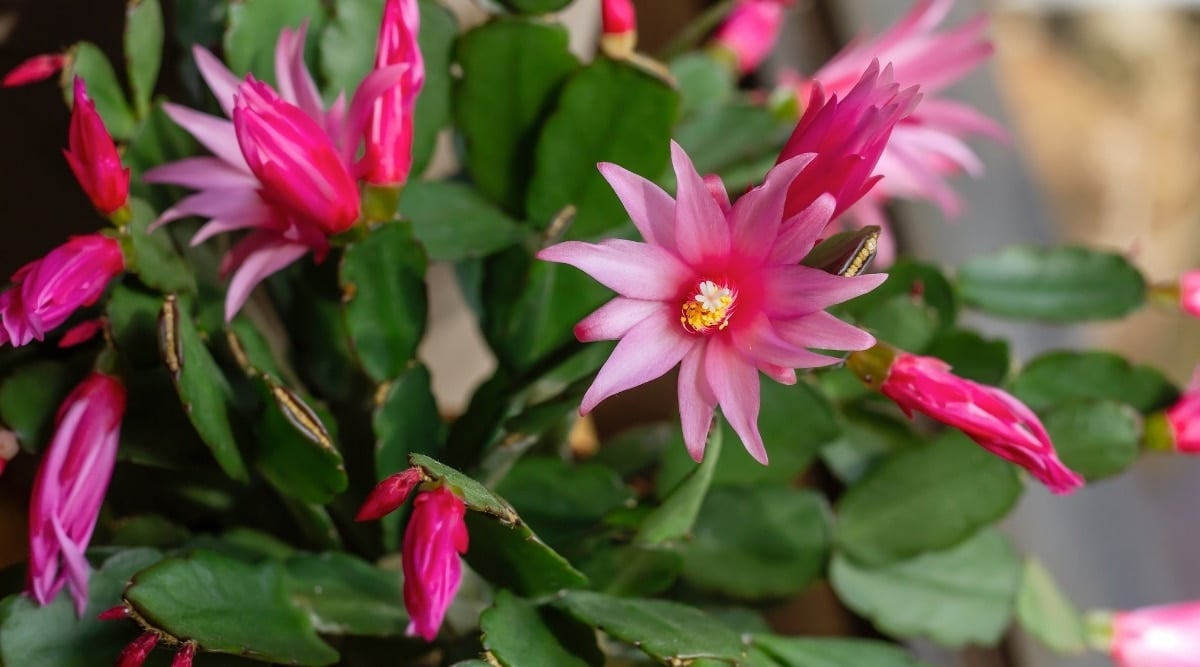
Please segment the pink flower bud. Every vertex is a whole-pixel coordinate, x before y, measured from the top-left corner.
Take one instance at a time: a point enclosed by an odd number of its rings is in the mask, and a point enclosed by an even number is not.
[[[617,35],[624,35],[629,33],[636,32],[637,26],[636,10],[631,0],[603,0],[602,9],[602,27],[604,36]]]
[[[157,644],[158,640],[158,635],[152,632],[146,632],[125,647],[117,660],[116,667],[141,667]]]
[[[1016,398],[998,388],[981,385],[951,374],[949,365],[939,359],[914,355],[877,346],[871,350],[851,356],[850,367],[865,381],[875,386],[910,416],[915,411],[958,429],[987,450],[1026,469],[1055,493],[1068,493],[1083,485],[1082,477],[1065,467],[1058,458],[1047,432],[1036,415]]]
[[[298,107],[285,101],[269,86],[250,75],[236,90],[233,122],[239,146],[250,169],[262,184],[261,195],[265,200],[314,224],[328,235],[345,231],[358,219],[360,208],[359,192],[354,179],[330,138],[314,120]]]
[[[0,430],[0,475],[2,475],[7,465],[20,451],[18,440],[16,434],[8,430]]]
[[[378,38],[375,67],[377,71],[393,65],[408,65],[398,82],[388,88],[373,104],[366,131],[365,180],[372,185],[389,186],[403,185],[408,179],[412,164],[413,122],[416,101],[424,83],[425,75],[424,61],[418,44],[419,8],[416,0],[387,0]]]
[[[1113,618],[1113,639],[1110,650],[1113,659],[1118,667],[1194,667],[1200,663],[1200,601],[1152,607],[1116,613]]]
[[[405,502],[412,491],[422,480],[422,473],[420,469],[414,467],[392,475],[379,483],[372,491],[360,509],[356,517],[356,521],[363,521],[376,520],[396,510]]]
[[[1189,388],[1179,400],[1164,413],[1166,423],[1170,438],[1170,447],[1176,451],[1191,454],[1200,454],[1200,369],[1198,369]]]
[[[104,321],[101,317],[100,319],[87,320],[76,325],[68,330],[59,341],[58,347],[64,349],[74,347],[85,343],[89,341],[104,328]]]
[[[72,238],[42,258],[25,265],[12,276],[12,286],[0,294],[0,344],[25,345],[35,339],[42,340],[47,332],[63,324],[78,308],[93,304],[103,293],[111,279],[125,269],[119,242],[100,233]]]
[[[197,650],[197,646],[195,642],[185,642],[182,647],[175,655],[171,663],[171,667],[192,667],[194,658]]]
[[[1185,312],[1194,317],[1200,317],[1200,270],[1195,270],[1184,273],[1179,280],[1180,306]]]
[[[730,13],[715,35],[713,41],[717,46],[725,49],[733,55],[739,72],[746,74],[758,68],[775,47],[784,18],[785,7],[792,3],[782,0],[741,0]]]
[[[129,198],[130,170],[122,165],[119,153],[92,101],[87,94],[85,83],[82,78],[76,77],[74,81],[74,102],[69,129],[69,145],[64,154],[72,171],[97,210],[106,215],[111,215],[125,206]]]
[[[38,82],[50,77],[61,71],[65,64],[66,58],[65,54],[59,53],[36,55],[24,61],[11,70],[0,82],[0,87],[14,87],[26,85]]]
[[[444,485],[417,496],[403,542],[402,561],[405,605],[411,620],[406,632],[411,636],[419,636],[431,642],[436,638],[446,612],[461,582],[461,562],[459,556],[468,550],[468,534],[464,520],[465,504]]]
[[[107,621],[122,620],[130,618],[130,609],[124,604],[120,604],[102,612],[97,616],[98,620]]]
[[[28,591],[39,604],[46,605],[66,586],[69,590],[78,614],[82,614],[87,602],[90,568],[84,555],[94,530],[115,463],[121,422],[125,410],[126,394],[124,387],[113,377],[93,371],[64,401],[57,416],[55,433],[40,462],[30,499]]]

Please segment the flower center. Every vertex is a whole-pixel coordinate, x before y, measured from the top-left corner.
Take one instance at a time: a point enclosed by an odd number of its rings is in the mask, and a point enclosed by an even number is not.
[[[711,333],[715,330],[725,329],[733,312],[736,295],[731,288],[706,280],[699,283],[694,295],[680,306],[682,313],[680,319],[685,329],[693,333]]]

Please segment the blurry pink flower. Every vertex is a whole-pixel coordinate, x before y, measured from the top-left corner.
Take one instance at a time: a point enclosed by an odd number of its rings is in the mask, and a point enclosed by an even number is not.
[[[636,10],[631,0],[602,0],[602,30],[604,36],[619,36],[636,32],[637,22]]]
[[[25,345],[35,339],[42,340],[47,332],[59,327],[80,307],[91,305],[102,295],[111,279],[124,270],[124,261],[118,241],[100,234],[73,237],[41,259],[29,263],[12,275],[12,285],[0,295],[0,344]]]
[[[961,212],[961,200],[945,179],[962,171],[977,177],[983,173],[983,164],[963,139],[978,134],[1002,141],[1006,133],[993,121],[967,105],[937,96],[942,91],[960,80],[992,54],[993,46],[986,36],[987,18],[982,15],[946,32],[935,32],[954,4],[954,0],[919,0],[905,16],[878,36],[854,41],[809,78],[787,73],[781,79],[784,84],[795,88],[802,103],[818,83],[827,93],[842,95],[854,86],[859,73],[873,60],[893,65],[896,79],[904,85],[918,85],[926,99],[897,125],[874,173],[885,178],[851,213],[861,225],[878,224],[883,217],[882,206],[891,198],[927,199],[937,204],[948,218]]]
[[[383,186],[399,186],[407,182],[412,165],[413,126],[416,101],[424,84],[425,70],[423,58],[417,41],[420,15],[417,0],[387,0],[377,45],[375,68],[380,69],[398,65],[406,67],[400,80],[385,91],[373,104],[367,128],[365,161],[366,167],[365,179],[367,183]]]
[[[881,346],[851,356],[847,364],[866,382],[875,386],[910,416],[915,411],[960,430],[981,446],[996,455],[1023,467],[1055,493],[1068,493],[1084,485],[1082,477],[1065,467],[1058,457],[1049,436],[1037,416],[1016,398],[997,388],[978,384],[952,374],[949,365],[939,359],[915,355]]]
[[[1200,317],[1200,270],[1194,270],[1186,272],[1182,275],[1179,282],[1180,306],[1185,312],[1194,317]]]
[[[1192,381],[1184,395],[1172,406],[1166,410],[1164,415],[1171,440],[1170,445],[1175,451],[1192,454],[1200,454],[1200,369],[1197,369]]]
[[[732,53],[739,73],[746,74],[757,69],[775,47],[785,15],[785,9],[792,4],[792,0],[741,0],[730,12],[713,37],[713,44]]]
[[[49,604],[65,585],[70,591],[77,613],[82,614],[87,602],[90,568],[84,554],[90,541],[115,464],[121,420],[125,410],[126,392],[121,383],[112,377],[94,371],[66,398],[58,413],[55,433],[39,465],[30,502],[28,591],[39,604]]]
[[[64,154],[76,178],[97,210],[106,215],[111,215],[125,206],[129,198],[130,170],[122,165],[119,153],[101,118],[97,112],[93,101],[88,97],[84,80],[77,76],[74,81],[74,104],[70,121],[68,149],[64,150]]]
[[[1118,667],[1197,667],[1200,663],[1200,602],[1189,602],[1118,612],[1113,617],[1113,638],[1110,653]]]
[[[392,475],[377,484],[364,502],[356,517],[356,521],[377,520],[399,508],[407,499],[410,494],[423,479],[423,475],[420,469],[414,467]]]
[[[428,641],[434,640],[461,582],[461,567],[460,554],[466,553],[469,539],[465,521],[465,505],[454,493],[444,486],[439,486],[433,490],[419,494],[414,501],[413,511],[403,540],[402,561],[405,605],[411,620],[406,632],[411,636],[419,636]]]
[[[66,61],[66,55],[61,53],[53,53],[34,56],[24,61],[8,72],[0,83],[0,87],[16,87],[31,84],[47,79],[62,70]]]
[[[843,278],[797,264],[811,249],[838,204],[833,194],[819,194],[809,207],[792,217],[783,216],[784,200],[794,180],[825,177],[808,166],[815,158],[807,153],[781,163],[767,175],[764,184],[743,195],[731,206],[719,179],[703,180],[682,148],[672,142],[672,158],[678,185],[675,201],[655,184],[618,166],[604,163],[599,168],[623,203],[646,243],[615,239],[598,243],[564,242],[540,251],[539,259],[573,265],[620,294],[574,327],[579,341],[621,340],[582,400],[581,413],[587,413],[607,397],[654,379],[680,364],[678,395],[685,442],[692,457],[701,460],[714,409],[718,405],[750,454],[764,465],[768,459],[757,424],[759,408],[759,370],[780,383],[796,383],[795,369],[827,365],[839,361],[806,349],[857,350],[872,346],[873,337],[823,311],[827,307],[870,291],[886,279],[883,275]]]
[[[141,667],[145,662],[158,643],[159,637],[155,632],[145,632],[125,647],[118,657],[116,667]]]
[[[172,184],[200,190],[161,214],[156,226],[193,215],[210,219],[191,240],[196,245],[217,234],[241,230],[250,230],[222,260],[222,275],[233,274],[226,299],[225,317],[231,320],[260,282],[312,251],[319,262],[328,250],[328,233],[345,228],[350,209],[345,173],[360,176],[361,166],[353,164],[374,99],[398,81],[404,69],[400,66],[377,70],[364,78],[348,108],[343,95],[326,112],[317,88],[304,62],[305,27],[282,30],[276,48],[277,95],[263,84],[239,81],[215,56],[198,46],[193,49],[198,68],[226,115],[232,118],[242,96],[243,132],[236,131],[234,123],[173,104],[164,104],[165,113],[215,155],[189,158],[148,170],[144,178],[147,182]],[[277,155],[268,149],[312,149],[315,153],[289,157],[282,165],[264,161]],[[291,198],[302,181],[318,188],[295,200]],[[314,125],[324,133],[327,142],[312,134]],[[252,142],[248,147],[238,144],[242,135]],[[244,153],[254,158],[254,169]]]

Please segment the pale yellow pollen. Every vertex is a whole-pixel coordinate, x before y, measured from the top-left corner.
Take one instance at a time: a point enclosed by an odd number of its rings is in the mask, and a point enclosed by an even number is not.
[[[727,327],[734,300],[734,293],[730,288],[717,285],[714,281],[706,280],[699,284],[697,292],[690,301],[685,301],[682,305],[681,323],[690,331],[697,333],[704,333],[714,327],[721,331]]]

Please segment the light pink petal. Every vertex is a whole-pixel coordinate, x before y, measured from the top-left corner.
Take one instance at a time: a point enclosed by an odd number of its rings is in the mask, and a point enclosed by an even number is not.
[[[843,321],[828,312],[819,311],[798,318],[772,321],[774,328],[781,338],[791,344],[809,348],[832,350],[867,350],[876,343],[874,336],[861,329]]]
[[[713,260],[726,257],[730,248],[730,231],[726,217],[712,196],[708,187],[696,170],[690,158],[679,144],[671,141],[672,162],[677,179],[677,192],[674,218],[676,242],[680,256],[692,266],[701,266]]]
[[[225,321],[231,321],[249,297],[254,288],[269,276],[303,257],[311,248],[302,244],[288,243],[282,240],[277,244],[263,246],[247,255],[235,272],[228,288],[225,307]]]
[[[785,369],[822,367],[838,363],[840,359],[812,352],[803,345],[794,344],[777,333],[765,315],[760,315],[751,322],[741,323],[738,327],[731,330],[731,342],[742,354],[744,358],[753,360],[760,368],[765,364]]]
[[[52,516],[51,523],[58,541],[71,596],[76,610],[77,615],[81,616],[86,608],[88,597],[88,585],[90,573],[90,567],[82,551],[71,539],[66,533],[57,516]]]
[[[707,437],[711,427],[716,402],[716,398],[705,377],[704,364],[706,345],[697,344],[682,358],[677,389],[682,429],[685,445],[690,456],[699,463],[703,458]]]
[[[835,276],[820,270],[804,266],[783,266],[764,269],[764,312],[773,319],[787,319],[816,312],[871,291],[887,280],[886,274],[873,274],[851,277]]]
[[[672,254],[656,246],[619,239],[610,239],[597,244],[573,241],[560,243],[541,250],[536,257],[545,261],[568,264],[582,270],[604,285],[624,296],[636,299],[663,301],[677,298],[681,286],[693,278],[691,271]]]
[[[755,460],[764,465],[768,464],[768,458],[757,423],[760,407],[760,384],[757,368],[742,357],[740,353],[719,337],[713,337],[706,349],[704,373],[726,419],[738,435],[747,451]]]
[[[732,211],[732,206],[730,198],[726,188],[720,176],[715,174],[708,174],[703,177],[704,182],[714,200],[723,213],[727,216]]]
[[[837,206],[836,198],[828,192],[816,198],[809,206],[783,223],[779,234],[767,260],[769,264],[778,264],[789,265],[798,263],[810,252],[827,226]]]
[[[249,172],[249,168],[238,145],[236,134],[232,122],[171,103],[164,103],[163,108],[165,113],[175,122],[187,131],[198,141],[223,161],[240,170]]]
[[[308,24],[307,20],[295,31],[288,28],[282,29],[277,42],[275,56],[276,77],[280,96],[287,101],[297,106],[307,115],[319,124],[324,125],[324,110],[319,91],[305,63],[304,52]]]
[[[765,240],[777,238],[782,219],[784,205],[791,183],[814,158],[815,154],[804,154],[789,159],[772,168],[765,177],[764,183],[741,196],[732,209],[732,242],[735,254],[742,255],[748,262],[761,263],[773,248]]]
[[[603,340],[615,340],[621,338],[634,326],[653,314],[662,311],[662,302],[617,297],[602,306],[576,325],[573,331],[580,342],[591,342]]]
[[[919,121],[953,133],[962,135],[979,134],[999,143],[1007,143],[1010,139],[1006,130],[995,121],[968,105],[954,101],[941,98],[924,99],[915,114]]]
[[[260,228],[264,227],[271,221],[272,213],[264,202],[260,208],[249,208],[231,212],[219,217],[214,217],[197,231],[190,241],[190,246],[196,246],[219,234],[243,229]]]
[[[660,314],[649,316],[631,329],[620,341],[583,398],[580,410],[582,414],[588,413],[603,400],[615,394],[658,378],[673,368],[692,347],[697,344],[698,339],[684,332],[679,323],[676,311],[666,304],[660,304]]]
[[[145,172],[142,179],[147,183],[156,184],[168,184],[200,190],[251,187],[257,187],[257,181],[250,171],[243,171],[224,161],[214,157],[205,156],[188,158],[155,167]]]
[[[795,369],[776,365],[760,361],[757,365],[758,370],[780,384],[791,386],[796,384],[798,380]]]
[[[231,117],[234,105],[234,94],[240,81],[223,63],[210,52],[197,44],[193,49],[193,54],[198,70],[227,117]]]
[[[189,195],[167,210],[149,227],[149,231],[153,231],[170,222],[189,216],[197,216],[212,218],[237,215],[241,211],[251,210],[256,211],[269,210],[256,191],[252,189],[233,189],[229,190],[208,190]]]
[[[676,248],[674,227],[675,201],[659,186],[648,180],[615,164],[609,163],[599,163],[598,168],[624,206],[645,241],[650,244],[673,250]]]

